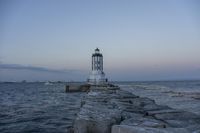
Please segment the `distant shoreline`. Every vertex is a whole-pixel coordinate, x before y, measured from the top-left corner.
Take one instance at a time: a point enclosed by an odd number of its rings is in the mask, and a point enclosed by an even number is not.
[[[187,79],[183,80],[143,80],[133,81],[135,80],[131,81],[109,81],[112,83],[128,83],[132,82],[135,83],[133,82],[137,83],[142,82],[140,83],[148,82],[146,83],[151,82],[193,82],[200,81],[200,79]],[[22,81],[0,81],[0,83],[43,83],[47,82],[56,83],[84,83],[87,81],[28,81],[24,80]]]

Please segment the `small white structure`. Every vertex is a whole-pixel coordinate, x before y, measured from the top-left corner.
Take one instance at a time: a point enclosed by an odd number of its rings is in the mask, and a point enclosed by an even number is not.
[[[88,82],[89,84],[94,85],[98,85],[107,84],[107,78],[106,80],[105,75],[103,71],[103,55],[101,54],[99,49],[97,48],[96,47],[95,52],[96,53],[92,54],[92,70],[89,77]]]

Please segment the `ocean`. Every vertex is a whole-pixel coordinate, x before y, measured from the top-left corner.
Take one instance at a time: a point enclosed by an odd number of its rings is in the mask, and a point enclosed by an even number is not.
[[[65,133],[70,126],[71,126],[74,119],[79,109],[80,105],[81,98],[86,93],[65,93],[64,87],[64,83],[56,83],[52,85],[46,85],[43,83],[0,83],[0,133],[21,133],[25,132],[29,133],[33,132],[52,133]]]
[[[65,93],[65,83],[54,83],[51,85],[46,85],[40,82],[41,83],[0,83],[0,133],[11,133],[38,132],[47,133],[65,133],[67,129],[71,127],[74,119],[80,108],[81,98],[87,93]],[[155,100],[158,104],[165,104],[172,107],[189,111],[200,114],[200,100],[197,95],[194,99],[194,95],[186,95],[191,93],[200,94],[200,81],[168,81],[166,82],[116,82],[114,83],[120,86],[120,87],[137,95],[151,98]],[[184,92],[185,95],[176,95],[179,94],[183,94],[179,92]]]

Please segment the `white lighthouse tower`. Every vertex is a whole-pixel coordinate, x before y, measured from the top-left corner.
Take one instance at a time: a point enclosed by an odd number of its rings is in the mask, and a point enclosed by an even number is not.
[[[92,70],[89,77],[88,82],[89,84],[94,85],[99,85],[106,84],[107,82],[107,78],[106,80],[105,75],[103,71],[103,55],[101,54],[99,49],[97,47],[95,50],[95,53],[92,54]]]

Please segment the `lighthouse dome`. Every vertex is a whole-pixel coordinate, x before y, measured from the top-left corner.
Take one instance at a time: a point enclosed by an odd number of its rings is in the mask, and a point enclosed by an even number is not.
[[[100,51],[97,47],[95,50],[96,53],[96,51],[99,52]]]

